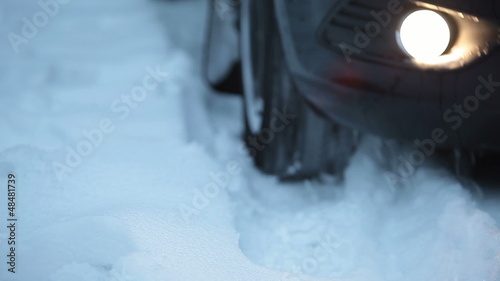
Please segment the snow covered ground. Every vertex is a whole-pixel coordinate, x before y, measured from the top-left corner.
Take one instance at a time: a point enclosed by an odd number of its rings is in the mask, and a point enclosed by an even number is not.
[[[205,1],[106,0],[60,1],[44,19],[38,0],[0,2],[0,60],[0,199],[0,280],[39,281],[268,280],[448,280],[453,281],[500,280],[500,198],[475,199],[447,172],[428,163],[409,180],[406,188],[393,190],[388,187],[376,156],[371,153],[375,140],[367,140],[353,158],[342,185],[328,180],[321,182],[279,183],[276,178],[263,175],[253,168],[241,147],[240,102],[237,97],[216,96],[206,88],[199,75],[200,50],[206,6]],[[16,176],[16,273],[7,272],[9,266],[7,176],[10,172]],[[35,28],[26,27],[29,20]]]

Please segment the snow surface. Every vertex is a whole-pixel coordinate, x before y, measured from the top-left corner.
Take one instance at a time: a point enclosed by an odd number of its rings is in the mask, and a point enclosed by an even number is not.
[[[500,280],[499,198],[475,199],[447,172],[430,164],[423,167],[409,180],[406,188],[393,190],[388,187],[376,156],[372,153],[375,140],[367,139],[353,158],[343,185],[328,179],[322,182],[279,183],[276,178],[262,175],[252,167],[241,147],[240,100],[236,97],[216,96],[207,89],[199,76],[200,49],[206,6],[205,1],[90,0],[69,2],[15,54],[7,38],[9,32],[21,32],[23,17],[30,18],[41,9],[37,0],[1,2],[0,74],[0,180],[5,187],[7,172],[14,172],[18,178],[17,205],[17,263],[15,276],[7,271],[5,223],[7,216],[6,188],[0,194],[0,280],[45,281],[261,280]],[[128,107],[128,114],[113,107],[140,85],[149,72],[157,67],[168,74],[139,101]],[[70,167],[66,159],[69,150],[76,150],[86,139],[84,130],[95,132],[103,120],[113,127],[89,153]],[[64,173],[54,169],[55,163],[68,166]]]

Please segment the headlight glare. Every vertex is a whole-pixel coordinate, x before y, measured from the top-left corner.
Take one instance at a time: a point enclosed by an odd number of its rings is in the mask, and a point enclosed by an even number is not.
[[[417,10],[408,15],[402,22],[398,35],[398,41],[405,52],[412,57],[419,61],[427,61],[438,58],[446,52],[450,44],[451,38],[451,31],[448,22],[439,13],[429,10]]]

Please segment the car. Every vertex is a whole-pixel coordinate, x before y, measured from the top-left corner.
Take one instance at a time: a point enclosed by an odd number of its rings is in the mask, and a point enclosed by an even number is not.
[[[244,139],[256,165],[263,171],[283,178],[312,177],[324,172],[342,174],[362,135],[376,135],[389,140],[412,141],[416,146],[408,161],[414,164],[435,153],[449,155],[458,174],[467,174],[481,156],[500,151],[500,51],[500,1],[440,0],[409,1],[394,0],[211,0],[208,14],[204,61],[204,77],[215,90],[243,95],[245,132]]]

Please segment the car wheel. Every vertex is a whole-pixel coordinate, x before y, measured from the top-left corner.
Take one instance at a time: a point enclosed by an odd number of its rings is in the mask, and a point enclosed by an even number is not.
[[[241,7],[240,23],[242,72],[243,77],[245,130],[244,139],[257,167],[264,172],[278,175],[284,178],[301,178],[315,176],[322,172],[334,172],[341,175],[355,146],[355,136],[353,132],[320,116],[306,101],[295,86],[286,63],[274,13],[273,1],[243,1]]]

